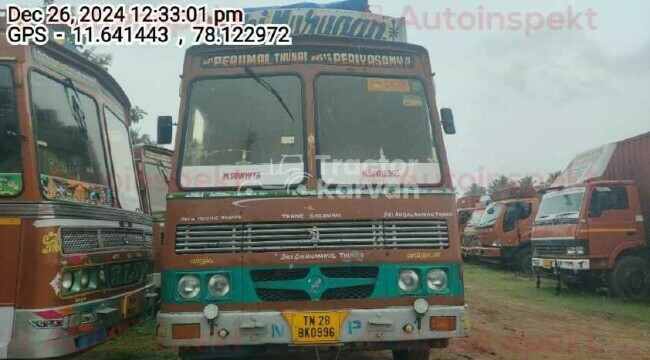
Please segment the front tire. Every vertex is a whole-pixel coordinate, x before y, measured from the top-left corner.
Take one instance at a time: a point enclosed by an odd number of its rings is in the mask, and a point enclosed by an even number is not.
[[[532,262],[533,256],[531,247],[527,247],[521,250],[520,250],[515,259],[515,269],[522,274],[528,276],[533,276]]]
[[[650,266],[647,260],[639,257],[632,256],[625,257],[617,261],[613,270],[609,275],[608,280],[608,285],[612,293],[617,297],[630,301],[642,301],[648,298],[650,291]]]
[[[409,349],[407,350],[393,350],[393,360],[429,360],[430,353],[430,349]]]

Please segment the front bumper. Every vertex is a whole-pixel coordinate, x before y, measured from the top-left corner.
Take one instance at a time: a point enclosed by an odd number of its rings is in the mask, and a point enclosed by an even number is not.
[[[240,346],[279,345],[293,346],[292,328],[287,319],[291,318],[291,314],[273,311],[262,311],[258,312],[222,312],[215,321],[214,330],[202,313],[159,313],[157,318],[158,326],[157,341],[162,345],[168,347],[217,347]],[[341,320],[338,345],[386,342],[403,342],[451,338],[467,336],[469,332],[469,319],[466,306],[430,306],[428,311],[421,320],[421,329],[417,329],[417,317],[413,307],[397,307],[381,309],[363,309],[333,310],[341,313]],[[454,331],[430,331],[429,326],[429,318],[434,316],[447,317],[455,317],[456,326]],[[181,325],[193,325],[196,330],[191,339],[176,330]],[[407,333],[403,328],[408,324],[413,325],[414,331]],[[224,337],[219,336],[221,330],[226,330],[228,335]]]
[[[565,270],[576,272],[581,271],[586,271],[590,270],[590,259],[555,259],[537,258],[533,258],[532,261],[533,270],[541,272],[553,272]]]
[[[33,310],[26,310],[16,309],[14,313],[13,334],[8,347],[8,358],[15,359],[26,359],[59,357],[79,352],[94,346],[140,322],[147,316],[151,309],[156,295],[152,283],[134,291],[105,299],[82,303],[64,307]]]

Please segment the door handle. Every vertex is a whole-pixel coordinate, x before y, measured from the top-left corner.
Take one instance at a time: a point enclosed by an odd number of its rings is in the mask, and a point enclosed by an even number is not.
[[[625,233],[629,236],[633,236],[636,235],[636,231],[632,231],[634,232],[629,232]]]

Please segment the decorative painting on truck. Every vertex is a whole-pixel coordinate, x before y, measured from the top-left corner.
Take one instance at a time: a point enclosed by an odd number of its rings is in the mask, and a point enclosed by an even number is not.
[[[358,51],[348,51],[330,50],[326,51],[294,48],[286,51],[272,51],[260,50],[253,52],[219,55],[209,55],[202,59],[202,68],[225,68],[251,66],[296,65],[300,64],[346,66],[389,68],[413,68],[415,60],[412,56],[403,54],[399,55],[387,53],[377,53]]]
[[[0,196],[7,196],[11,197],[19,195],[22,190],[22,184],[23,186],[22,178],[22,174],[0,174]]]
[[[285,24],[290,26],[293,35],[315,35],[357,38],[397,42],[406,42],[406,23],[404,18],[399,19],[375,14],[342,10],[320,9],[267,9],[246,12],[246,23],[251,25],[266,24]]]
[[[55,177],[43,175],[41,177],[41,185],[43,193],[49,200],[59,200],[90,204],[111,206],[113,202],[113,197],[111,189],[109,187],[93,184]]]

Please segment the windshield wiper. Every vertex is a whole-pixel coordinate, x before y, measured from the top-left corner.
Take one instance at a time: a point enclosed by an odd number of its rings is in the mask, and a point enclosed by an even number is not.
[[[166,168],[162,162],[162,161],[159,160],[157,164],[157,168],[160,174],[163,178],[167,185],[169,185],[170,180],[165,171],[166,169]]]
[[[84,111],[80,104],[80,96],[71,78],[67,77],[63,80],[66,85],[66,93],[68,89],[72,89],[74,96],[68,96],[68,103],[71,110],[79,128],[86,137],[87,135],[87,131],[86,116]]]
[[[284,109],[291,119],[292,121],[296,122],[296,120],[279,92],[270,84],[250,68],[249,66],[244,67],[246,72],[264,88],[272,94],[273,94],[278,101]]]

